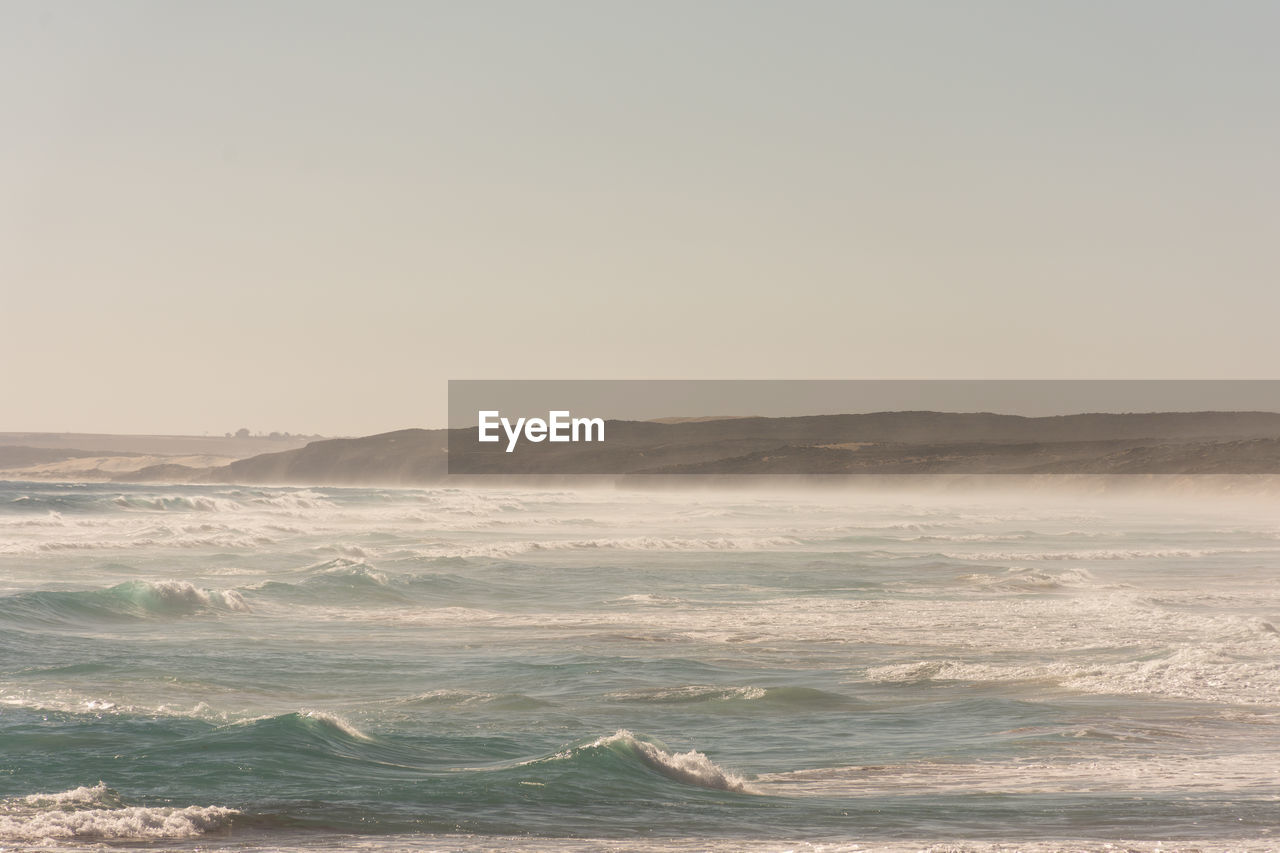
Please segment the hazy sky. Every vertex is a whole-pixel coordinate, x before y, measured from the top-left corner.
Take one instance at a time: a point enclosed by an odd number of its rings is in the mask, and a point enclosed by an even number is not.
[[[238,428],[346,435],[444,423],[448,378],[1275,378],[1280,360],[1280,50],[1280,2],[692,2],[0,2],[0,430],[217,433]]]

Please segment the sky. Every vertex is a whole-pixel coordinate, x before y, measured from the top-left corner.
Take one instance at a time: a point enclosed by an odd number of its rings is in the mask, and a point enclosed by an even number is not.
[[[0,3],[0,430],[214,434],[239,429],[348,436],[446,423],[447,379],[1277,379],[1280,303],[1280,3],[975,0],[968,2],[607,2],[32,2]]]

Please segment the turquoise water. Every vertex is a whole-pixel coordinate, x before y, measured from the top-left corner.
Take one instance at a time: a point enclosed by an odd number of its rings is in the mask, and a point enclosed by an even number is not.
[[[1091,849],[1121,838],[1164,849],[1268,849],[1280,819],[1280,523],[1271,504],[1179,499],[826,492],[799,494],[257,488],[0,483],[0,844],[57,848],[144,841],[167,848],[234,849],[907,849],[960,839],[1041,849]]]

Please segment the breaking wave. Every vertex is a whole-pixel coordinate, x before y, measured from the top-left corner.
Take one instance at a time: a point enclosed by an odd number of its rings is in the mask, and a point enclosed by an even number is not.
[[[0,598],[0,619],[11,619],[16,621],[76,625],[92,621],[112,621],[178,617],[231,612],[246,612],[250,609],[241,593],[235,590],[217,590],[200,588],[188,582],[175,580],[155,581],[127,581],[110,588],[78,591],[42,591],[18,593]]]
[[[0,841],[32,843],[55,840],[144,840],[193,838],[227,829],[239,811],[218,806],[156,807],[126,806],[118,793],[99,782],[96,786],[76,788],[58,793],[40,794],[0,801]]]
[[[626,729],[621,729],[612,734],[584,744],[572,747],[548,757],[527,761],[518,766],[529,766],[553,763],[569,763],[581,769],[597,770],[600,763],[611,764],[619,759],[624,763],[614,769],[642,766],[673,781],[705,789],[750,793],[759,793],[744,777],[720,767],[703,753],[693,750],[683,753],[673,753],[660,743],[637,735]]]

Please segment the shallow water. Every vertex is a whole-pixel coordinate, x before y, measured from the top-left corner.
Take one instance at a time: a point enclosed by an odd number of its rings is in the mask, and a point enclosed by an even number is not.
[[[1136,849],[1269,849],[1280,820],[1280,522],[1272,505],[1213,500],[869,493],[760,494],[181,487],[0,483],[0,843],[53,847],[149,840],[167,847],[305,849],[911,849],[963,839],[974,849],[1097,849],[1124,838]]]

